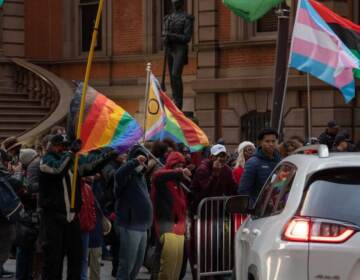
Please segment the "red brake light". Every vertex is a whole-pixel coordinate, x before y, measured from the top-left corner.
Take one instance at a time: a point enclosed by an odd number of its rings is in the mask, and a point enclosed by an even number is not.
[[[310,221],[309,220],[301,219],[293,219],[287,226],[284,233],[284,239],[289,241],[293,241],[306,242],[309,240],[310,225]]]
[[[312,242],[335,243],[342,243],[349,239],[356,231],[352,228],[348,227],[348,226],[321,220],[306,218],[293,218],[288,224],[285,228],[283,235],[283,240],[297,242]]]

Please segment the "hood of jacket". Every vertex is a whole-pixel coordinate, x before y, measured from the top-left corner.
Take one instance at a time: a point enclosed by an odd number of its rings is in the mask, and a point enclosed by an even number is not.
[[[128,158],[129,160],[131,159],[135,159],[137,156],[142,155],[147,157],[148,154],[146,150],[140,145],[136,145],[132,147],[128,154]]]
[[[185,160],[184,156],[179,152],[171,152],[168,156],[166,160],[165,168],[168,169],[172,169],[174,165],[181,163],[184,164],[186,163]]]

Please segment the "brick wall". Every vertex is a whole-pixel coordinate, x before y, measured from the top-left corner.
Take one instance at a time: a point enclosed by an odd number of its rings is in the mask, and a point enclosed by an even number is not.
[[[269,66],[274,65],[275,61],[275,46],[255,46],[249,47],[244,48],[221,50],[220,55],[220,60],[219,67],[222,68],[245,67],[250,66]]]
[[[128,54],[141,53],[143,49],[144,26],[142,19],[142,0],[134,0],[130,1],[124,0],[117,0],[113,2],[113,51],[115,55]]]
[[[218,13],[217,15],[218,19],[218,38],[220,42],[225,42],[230,41],[231,25],[231,14],[230,10],[223,5],[222,1],[217,1],[217,5]]]
[[[35,1],[24,1],[25,7],[25,54],[26,58],[37,59],[60,59],[62,56],[62,41],[63,37],[62,22],[62,0],[37,0]]]

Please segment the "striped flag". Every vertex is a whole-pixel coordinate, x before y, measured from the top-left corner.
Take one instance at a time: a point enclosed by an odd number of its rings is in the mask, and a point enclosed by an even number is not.
[[[210,145],[206,135],[197,125],[184,115],[164,92],[162,92],[160,85],[158,81],[153,74],[151,74],[150,81],[150,86],[148,100],[147,113],[146,111],[147,117],[145,127],[145,140],[150,141],[162,140],[165,138],[170,138],[177,143],[182,143],[186,146],[193,152],[201,150],[204,147]]]
[[[86,153],[92,150],[105,147],[110,147],[115,149],[120,153],[126,152],[131,147],[139,141],[143,135],[143,130],[132,116],[121,107],[111,100],[95,90],[94,88],[88,86],[86,97],[86,103],[84,119],[81,135],[81,139],[83,144],[82,153]],[[77,121],[77,115],[79,111],[83,83],[81,83],[77,88],[73,99],[70,106],[69,126],[68,130],[71,138]]]
[[[339,89],[347,102],[351,101],[355,95],[355,80],[354,75],[360,68],[360,60],[349,48],[333,29],[329,25],[314,6],[321,8],[320,4],[313,0],[299,0],[292,40],[289,65],[301,71],[309,73],[321,80]]]

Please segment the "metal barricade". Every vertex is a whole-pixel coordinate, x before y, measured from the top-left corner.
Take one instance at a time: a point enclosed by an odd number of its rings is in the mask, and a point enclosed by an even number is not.
[[[234,262],[234,243],[233,241],[238,224],[231,215],[225,212],[225,206],[226,202],[229,197],[213,197],[204,199],[199,203],[196,219],[196,245],[197,257],[196,272],[198,280],[206,276],[231,275]]]

